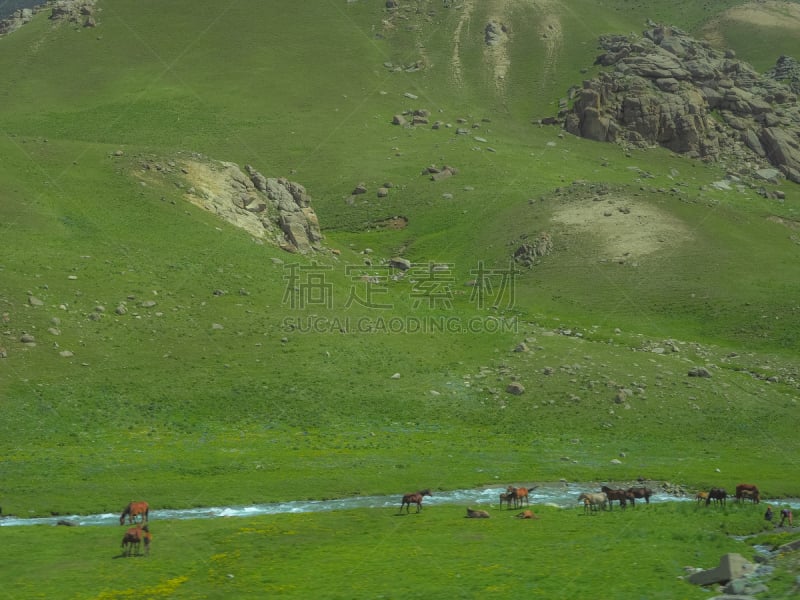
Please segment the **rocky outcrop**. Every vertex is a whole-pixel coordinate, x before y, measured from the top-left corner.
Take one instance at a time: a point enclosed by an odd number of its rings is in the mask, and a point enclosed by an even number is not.
[[[0,35],[3,35],[11,33],[30,21],[35,13],[37,9],[23,8],[15,11],[7,18],[0,20]]]
[[[51,20],[63,21],[88,27],[93,27],[96,25],[95,16],[95,0],[58,0],[52,3]]]
[[[583,82],[582,88],[571,90],[572,108],[563,110],[560,117],[566,130],[581,137],[642,147],[659,145],[682,154],[707,160],[745,160],[776,167],[790,180],[800,184],[800,112],[795,91],[786,81],[791,79],[792,60],[782,56],[771,76],[762,76],[746,63],[736,59],[733,52],[721,52],[673,27],[653,26],[640,36],[604,36],[599,40],[603,51],[595,63],[607,68],[595,78]]]
[[[711,569],[695,572],[688,577],[688,582],[698,585],[711,585],[717,583],[726,583],[743,576],[754,571],[755,566],[739,554],[735,553],[729,553],[722,556],[718,567]]]
[[[43,10],[50,10],[50,20],[57,22],[65,22],[84,27],[93,27],[97,26],[96,17],[96,0],[42,0],[41,4],[30,8],[24,8],[16,10],[7,18],[0,20],[0,35],[9,34],[31,21],[34,15]]]
[[[155,177],[167,178],[184,191],[184,198],[196,205],[245,230],[257,239],[272,243],[290,252],[308,253],[322,249],[322,236],[317,216],[311,205],[311,197],[302,185],[284,178],[271,178],[265,176],[248,164],[242,169],[234,163],[211,160],[199,154],[192,154],[188,157],[180,156],[172,160],[163,161],[148,157],[140,161],[140,176],[144,182]]]

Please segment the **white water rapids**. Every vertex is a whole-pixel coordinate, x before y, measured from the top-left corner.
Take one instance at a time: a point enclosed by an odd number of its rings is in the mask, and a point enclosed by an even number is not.
[[[292,513],[320,512],[361,508],[388,508],[399,509],[402,493],[389,496],[357,496],[332,500],[298,500],[241,506],[214,506],[206,508],[164,509],[150,511],[150,518],[159,520],[188,519],[213,519],[221,517],[246,517]],[[536,487],[529,494],[531,506],[544,504],[561,508],[577,507],[579,493],[589,491],[599,491],[599,484],[547,484]],[[434,491],[432,496],[426,496],[422,506],[453,504],[474,507],[499,506],[499,494],[507,490],[503,487],[443,492]],[[61,521],[76,525],[119,525],[119,513],[106,513],[97,515],[62,515],[51,517],[22,518],[15,516],[0,517],[0,527],[10,527],[24,525],[56,525]],[[650,502],[694,501],[692,496],[676,496],[661,492],[656,488]],[[800,508],[800,500],[794,499],[761,501],[764,506],[770,503],[776,506],[790,506],[794,509]],[[636,504],[644,504],[644,500],[638,500]],[[410,511],[417,510],[415,505]]]
[[[150,510],[150,518],[160,520],[206,519],[225,517],[244,517],[273,514],[318,512],[364,508],[388,508],[399,509],[402,493],[389,496],[360,496],[328,500],[304,500],[236,506],[178,509]],[[483,488],[440,492],[434,491],[432,496],[425,497],[423,506],[447,505],[480,506],[499,505],[499,495],[506,488]],[[548,484],[536,487],[530,494],[530,505],[549,505],[564,508],[576,507],[578,495],[584,491],[597,491],[597,484]],[[61,521],[76,525],[119,525],[119,512],[91,515],[65,515],[37,518],[22,518],[15,516],[0,517],[0,527],[32,525],[56,525]],[[669,501],[693,501],[692,496],[674,496],[657,490],[650,500],[653,503]],[[768,501],[777,506],[788,505],[795,509],[800,508],[800,499]],[[637,504],[643,504],[645,500],[639,500]],[[761,501],[765,506],[767,501]],[[415,506],[410,511],[417,510]]]

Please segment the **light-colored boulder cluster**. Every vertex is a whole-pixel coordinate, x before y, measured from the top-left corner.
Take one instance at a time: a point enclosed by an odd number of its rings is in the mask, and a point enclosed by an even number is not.
[[[39,9],[35,8],[23,8],[15,11],[8,17],[0,20],[0,35],[3,35],[11,33],[30,21]]]
[[[64,22],[83,27],[93,27],[97,25],[96,15],[97,11],[96,0],[54,0],[44,1],[40,5],[30,8],[22,8],[15,11],[7,18],[0,20],[0,35],[5,35],[15,31],[32,20],[33,16],[40,11],[50,10],[50,20],[57,22]]]
[[[95,0],[58,0],[52,4],[50,20],[64,21],[85,27],[95,27],[97,23],[95,14],[96,10],[95,5]]]
[[[316,213],[311,205],[311,197],[302,185],[284,178],[266,177],[250,165],[245,165],[244,170],[234,163],[213,160],[193,152],[189,157],[177,157],[173,160],[163,161],[150,158],[141,160],[139,175],[144,182],[156,176],[179,180],[175,184],[184,191],[184,198],[194,204],[245,230],[258,240],[274,244],[290,252],[308,253],[323,249],[322,242],[323,238]]]
[[[800,183],[800,109],[795,91],[781,80],[759,74],[748,64],[735,58],[735,53],[715,50],[708,43],[696,40],[674,27],[654,26],[639,36],[604,36],[600,38],[602,53],[595,62],[608,69],[569,93],[574,101],[571,109],[564,108],[560,116],[567,131],[584,138],[627,144],[640,147],[658,145],[688,156],[710,160],[748,160],[778,168],[790,180]],[[790,62],[783,56],[775,75],[784,79]]]

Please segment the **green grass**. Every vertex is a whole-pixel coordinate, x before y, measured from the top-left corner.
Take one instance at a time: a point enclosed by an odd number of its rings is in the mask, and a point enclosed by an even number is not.
[[[754,480],[771,497],[796,496],[797,435],[798,246],[790,223],[798,221],[796,186],[784,183],[785,202],[766,200],[754,192],[719,192],[708,187],[726,171],[660,150],[632,151],[574,138],[532,122],[555,113],[560,97],[592,73],[598,34],[638,31],[647,17],[673,22],[692,32],[732,3],[570,2],[558,7],[565,40],[549,69],[539,13],[519,5],[502,17],[512,23],[511,66],[503,95],[483,68],[482,28],[490,8],[477,6],[461,43],[462,80],[453,83],[451,44],[461,13],[431,5],[384,31],[382,3],[294,3],[243,1],[229,4],[100,2],[100,26],[93,30],[53,27],[45,15],[1,42],[0,129],[0,349],[0,506],[22,516],[117,511],[132,498],[146,498],[159,509],[385,493],[418,488],[457,489],[509,481],[664,479],[699,488]],[[521,523],[491,520],[481,537],[469,537],[458,507],[431,513],[432,528],[419,528],[413,557],[380,558],[371,529],[389,541],[402,521],[373,511],[254,520],[282,543],[323,536],[321,548],[305,547],[263,576],[254,566],[275,540],[221,522],[176,523],[167,561],[113,561],[96,554],[97,579],[83,597],[125,597],[115,568],[146,564],[154,576],[140,586],[172,586],[188,597],[227,591],[246,597],[271,587],[289,594],[325,593],[297,573],[316,560],[337,583],[333,594],[351,597],[450,587],[466,597],[475,593],[586,591],[590,580],[608,581],[611,558],[557,562],[559,552],[511,553],[507,545]],[[194,152],[300,182],[310,192],[332,254],[292,255],[264,244],[186,202],[176,176],[143,171],[143,162],[179,162]],[[662,239],[663,249],[621,264],[607,259],[604,238],[553,220],[555,213],[583,199],[573,181],[605,186],[632,206],[659,210],[690,232],[688,240]],[[617,566],[640,556],[652,586],[666,597],[695,597],[675,579],[708,535],[714,541],[696,560],[713,566],[723,548],[743,547],[683,505],[666,509],[655,526],[668,531],[670,566],[655,564],[660,551],[647,542],[612,561]],[[18,568],[19,597],[33,597],[36,573],[48,573],[44,592],[63,586],[77,597],[82,552],[57,569],[74,540],[93,549],[110,530],[0,529],[28,569]],[[554,510],[542,523],[541,549],[557,545],[561,556],[596,549],[583,517]],[[554,252],[501,287],[517,244],[546,230],[553,236]],[[399,253],[418,264],[408,277],[376,287],[370,304],[361,275],[390,274],[381,262]],[[438,304],[421,295],[431,263],[446,263],[451,296]],[[390,125],[393,114],[421,107],[452,127],[408,129]],[[387,325],[387,323],[477,323],[481,331],[402,331]],[[772,49],[753,34],[736,51],[763,65]],[[435,183],[422,172],[430,164],[455,166],[459,174]],[[294,293],[321,276],[327,295],[322,302]],[[546,581],[527,577],[532,555],[558,576]],[[483,273],[494,278],[482,304],[468,284]],[[469,570],[457,548],[480,546],[480,567]],[[423,58],[425,70],[393,73],[383,63],[406,65]],[[384,229],[381,222],[399,214],[409,219],[404,229]],[[627,530],[658,534],[636,515]],[[697,365],[710,369],[709,380],[686,376]],[[527,388],[521,397],[504,392],[514,379]],[[590,521],[616,528],[630,515]],[[377,199],[375,189],[387,181],[393,185],[387,198]],[[444,570],[433,573],[428,556],[441,556]],[[616,577],[622,596],[633,592],[627,579]],[[347,202],[359,181],[370,191]],[[241,561],[242,575],[219,575]],[[622,404],[614,401],[619,388],[632,392]],[[654,352],[673,339],[678,352]],[[684,523],[713,533],[686,534]],[[35,347],[19,342],[25,333],[36,336]],[[566,564],[586,570],[570,580]],[[399,566],[416,557],[419,571]],[[512,351],[524,339],[530,351]]]
[[[443,594],[453,598],[500,597],[510,593],[541,597],[560,596],[599,586],[614,596],[637,596],[646,589],[648,598],[705,598],[709,591],[683,581],[684,567],[714,568],[722,554],[736,551],[752,561],[755,552],[746,542],[734,540],[729,534],[753,534],[763,530],[760,508],[732,506],[723,510],[687,502],[652,505],[585,516],[582,508],[560,509],[543,506],[533,507],[540,520],[516,520],[516,512],[489,507],[490,520],[466,520],[463,506],[427,506],[421,513],[398,516],[396,508],[199,521],[152,521],[153,545],[149,557],[119,558],[122,527],[29,527],[0,529],[7,557],[3,564],[5,589],[15,597],[55,594],[62,598],[193,597],[260,597],[278,595],[292,598],[310,595],[328,598],[377,598],[423,593]],[[636,569],[636,579],[623,575],[627,569]]]

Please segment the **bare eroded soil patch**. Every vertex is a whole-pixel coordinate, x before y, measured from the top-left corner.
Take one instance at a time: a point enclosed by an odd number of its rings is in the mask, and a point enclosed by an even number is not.
[[[767,27],[785,30],[785,35],[800,35],[800,4],[776,0],[763,0],[758,2],[752,2],[729,9],[703,29],[703,37],[715,44],[721,44],[725,41],[719,26],[725,21],[734,22],[761,27]]]
[[[692,235],[688,227],[681,221],[654,206],[638,201],[634,201],[622,196],[606,195],[601,200],[583,199],[566,204],[553,215],[554,222],[575,228],[580,232],[589,234],[601,242],[599,259],[640,258],[649,254],[685,243],[691,239]]]

